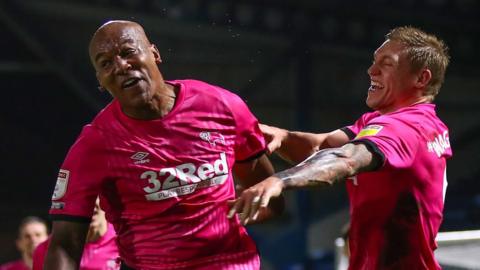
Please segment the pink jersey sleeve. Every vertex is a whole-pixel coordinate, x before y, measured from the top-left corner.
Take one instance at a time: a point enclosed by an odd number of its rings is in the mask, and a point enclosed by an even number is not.
[[[410,166],[415,158],[419,142],[418,136],[420,136],[419,132],[416,127],[400,119],[388,116],[381,116],[373,119],[366,123],[364,127],[357,133],[355,139],[352,141],[364,141],[373,143],[372,147],[378,148],[385,159],[383,164],[387,163],[396,168],[406,168]]]
[[[50,238],[47,239],[47,240],[39,244],[36,248],[33,254],[32,260],[33,260],[32,270],[43,270],[43,266],[45,257],[47,252],[50,241]]]
[[[263,135],[260,130],[257,119],[251,112],[243,100],[235,94],[230,93],[228,100],[230,108],[234,116],[237,134],[235,144],[235,159],[238,161],[242,161],[247,160],[261,153],[265,150],[265,141]]]
[[[368,121],[375,117],[379,115],[377,112],[370,112],[363,114],[355,123],[349,126],[342,128],[347,134],[352,140],[360,131],[366,124]]]
[[[93,212],[95,201],[99,193],[104,172],[107,168],[108,164],[102,160],[103,153],[101,145],[103,140],[99,133],[91,126],[86,126],[74,144],[70,149],[60,169],[52,199],[52,205],[50,211],[53,219],[63,219],[64,216],[75,217],[88,222]]]

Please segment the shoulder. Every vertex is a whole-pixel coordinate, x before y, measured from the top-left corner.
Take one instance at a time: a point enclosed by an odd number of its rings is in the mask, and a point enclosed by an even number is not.
[[[0,265],[0,270],[9,270],[13,269],[12,267],[18,262],[16,261],[10,261],[12,262],[7,262],[3,264]]]
[[[50,235],[46,240],[42,242],[36,247],[35,252],[42,252],[47,250],[51,240],[51,239]]]
[[[98,126],[91,124],[87,124],[89,125],[84,126],[76,142],[76,143],[80,143],[84,145],[93,146],[99,145],[101,140],[104,136],[104,134],[101,129],[98,128]]]
[[[361,115],[359,119],[356,121],[360,121],[364,123],[368,123],[368,122],[381,116],[383,116],[377,111],[370,111],[372,112],[367,112]]]
[[[234,93],[222,87],[202,81],[190,79],[180,80],[170,81],[173,83],[177,83],[182,84],[187,91],[187,95],[200,95],[204,98],[209,99],[220,101],[227,101],[241,99]]]
[[[84,143],[95,145],[100,143],[102,139],[103,139],[114,124],[115,120],[115,110],[118,105],[116,101],[112,101],[103,109],[97,114],[90,124],[85,125],[82,130],[79,137],[78,136],[77,143],[80,139]]]
[[[417,104],[417,105],[406,107],[391,113],[379,116],[377,121],[382,121],[399,125],[399,129],[402,126],[406,126],[422,130],[432,125],[437,125],[438,123],[442,123],[440,119],[436,116],[434,106],[433,104]]]
[[[404,134],[409,133],[414,130],[418,130],[418,126],[417,122],[410,121],[402,115],[394,113],[390,114],[379,115],[375,117],[371,118],[366,121],[364,126],[357,136],[357,138],[368,135],[374,135],[378,133],[379,135],[383,134],[384,135],[388,134],[391,139],[391,135],[401,135],[400,137],[404,136]]]
[[[388,135],[389,138],[403,138],[409,140],[416,138],[424,137],[430,133],[436,131],[438,127],[438,123],[442,123],[436,116],[433,107],[429,106],[431,104],[421,104],[421,106],[416,105],[402,108],[394,112],[380,115],[369,119],[365,124],[364,128],[360,133],[363,135],[380,133],[378,134]]]
[[[0,265],[0,270],[27,270],[28,268],[23,262],[22,260],[18,260],[14,261],[8,262],[2,265]]]
[[[69,150],[67,156],[70,160],[72,158],[77,159],[95,155],[102,152],[105,147],[105,138],[102,131],[92,124],[87,124],[89,125],[84,126],[80,134]]]
[[[33,270],[40,269],[44,268],[43,267],[43,264],[48,248],[50,241],[50,236],[48,239],[38,245],[35,249],[33,253],[33,258],[32,256],[33,262]]]
[[[115,117],[115,108],[119,106],[117,101],[115,100],[114,100],[104,107],[94,118],[91,123],[91,125],[97,127],[95,128],[100,129],[112,121]]]

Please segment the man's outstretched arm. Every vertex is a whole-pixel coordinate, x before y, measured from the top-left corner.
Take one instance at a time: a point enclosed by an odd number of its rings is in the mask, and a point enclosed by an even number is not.
[[[271,198],[275,198],[281,195],[284,189],[291,189],[314,186],[330,185],[340,180],[357,174],[363,171],[369,171],[374,170],[380,166],[383,161],[381,156],[368,149],[366,145],[361,143],[357,144],[350,143],[338,148],[325,149],[317,152],[301,163],[294,167],[275,174],[272,176],[244,191],[232,207],[229,216],[233,216],[235,213],[242,212],[241,219],[247,218],[255,220],[258,215],[260,209],[264,208],[270,202]]]
[[[346,133],[341,130],[337,130],[327,133],[312,133],[295,131],[291,131],[263,124],[261,124],[260,127],[268,144],[267,147],[269,154],[274,152],[277,154],[283,159],[294,164],[296,164],[302,161],[317,151],[322,149],[342,146],[350,140]]]
[[[43,269],[48,270],[75,270],[79,268],[80,263],[83,251],[84,244],[89,226],[89,222],[59,221],[53,221],[52,234]]]

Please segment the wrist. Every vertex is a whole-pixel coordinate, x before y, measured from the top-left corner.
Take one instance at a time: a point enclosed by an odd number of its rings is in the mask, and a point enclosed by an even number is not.
[[[282,143],[288,140],[288,139],[291,135],[291,132],[289,130],[278,128],[278,131],[279,137]]]
[[[286,186],[286,184],[282,176],[282,175],[281,171],[280,173],[277,173],[271,176],[271,180],[277,188],[279,194],[281,194],[285,188]]]

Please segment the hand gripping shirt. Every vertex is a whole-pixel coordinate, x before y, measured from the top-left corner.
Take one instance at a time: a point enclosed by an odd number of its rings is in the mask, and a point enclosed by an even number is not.
[[[378,112],[365,113],[354,125],[342,129],[353,138],[354,143],[363,143],[384,160],[380,168],[375,171],[361,173],[346,182],[351,206],[350,248],[351,250],[350,269],[406,269],[410,270],[425,269],[441,269],[433,256],[436,245],[435,239],[441,223],[446,185],[446,160],[452,156],[449,140],[449,134],[446,125],[436,116],[434,104],[417,104],[383,115]]]
[[[108,224],[106,233],[97,240],[93,242],[87,242],[85,244],[80,264],[79,270],[120,270],[120,261],[118,255],[118,249],[114,239],[116,235],[112,225]],[[32,270],[43,270],[43,265],[50,241],[50,237],[49,239],[41,243],[35,250],[33,254],[33,266]]]
[[[232,170],[235,161],[242,161],[257,157],[264,152],[265,144],[258,122],[241,99],[234,94],[218,87],[194,80],[179,80],[167,82],[180,88],[173,110],[163,118],[154,120],[137,120],[130,118],[123,113],[118,102],[114,101],[101,111],[90,125],[86,126],[69,152],[60,170],[52,200],[51,216],[55,219],[85,219],[92,215],[95,198],[99,193],[101,207],[106,213],[107,220],[113,224],[117,233],[117,241],[121,258],[129,266],[136,269],[259,269],[259,259],[255,245],[237,219],[227,219],[227,201],[235,198]]]

